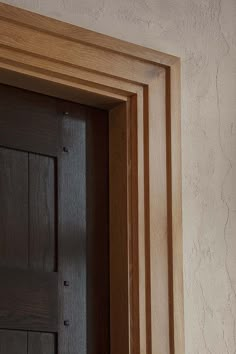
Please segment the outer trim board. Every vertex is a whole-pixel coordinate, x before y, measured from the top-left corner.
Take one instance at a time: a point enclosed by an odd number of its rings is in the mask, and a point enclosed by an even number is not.
[[[181,175],[180,98],[180,60],[175,57],[129,43],[0,3],[0,82],[65,99],[109,109],[110,171],[110,233],[111,313],[111,354],[184,354],[183,297],[182,246]]]

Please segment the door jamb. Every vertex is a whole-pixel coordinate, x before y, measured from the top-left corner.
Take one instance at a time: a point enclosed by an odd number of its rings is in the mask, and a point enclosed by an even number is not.
[[[111,354],[184,354],[182,234],[180,104],[180,62],[179,58],[135,45],[0,3],[0,82],[61,98],[109,110],[110,186],[110,225],[111,259],[110,263],[111,279]]]

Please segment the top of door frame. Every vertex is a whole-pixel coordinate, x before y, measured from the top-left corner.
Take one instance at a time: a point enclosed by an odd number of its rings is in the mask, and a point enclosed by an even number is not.
[[[124,54],[134,58],[143,60],[150,63],[167,66],[171,66],[180,60],[178,57],[157,51],[121,40],[70,24],[53,19],[6,4],[0,3],[0,17],[14,22],[21,23],[27,26],[65,38],[98,47],[104,48],[111,51]]]
[[[92,105],[110,110],[110,117],[116,117],[122,114],[126,114],[130,136],[130,154],[133,188],[131,185],[132,213],[130,221],[131,233],[137,234],[137,239],[131,239],[137,247],[136,275],[138,280],[131,279],[130,295],[133,308],[130,312],[130,341],[129,354],[184,354],[184,334],[182,240],[181,148],[180,85],[180,59],[176,57],[117,39],[4,4],[0,3],[0,82],[74,101]],[[130,259],[131,272],[134,264]]]

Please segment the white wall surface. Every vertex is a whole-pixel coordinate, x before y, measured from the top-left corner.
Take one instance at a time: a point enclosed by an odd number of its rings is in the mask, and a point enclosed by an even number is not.
[[[106,34],[158,50],[182,57],[182,145],[183,167],[183,206],[184,252],[185,314],[186,354],[236,354],[236,348],[236,0],[21,0],[6,0],[2,2],[17,6]]]

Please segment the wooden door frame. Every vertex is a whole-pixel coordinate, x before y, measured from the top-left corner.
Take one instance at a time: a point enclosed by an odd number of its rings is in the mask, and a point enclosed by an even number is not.
[[[180,62],[179,58],[135,45],[81,28],[0,3],[0,82],[65,99],[91,105],[109,110],[110,186],[110,219],[111,325],[111,354],[184,354],[182,243],[181,176],[180,77]]]

